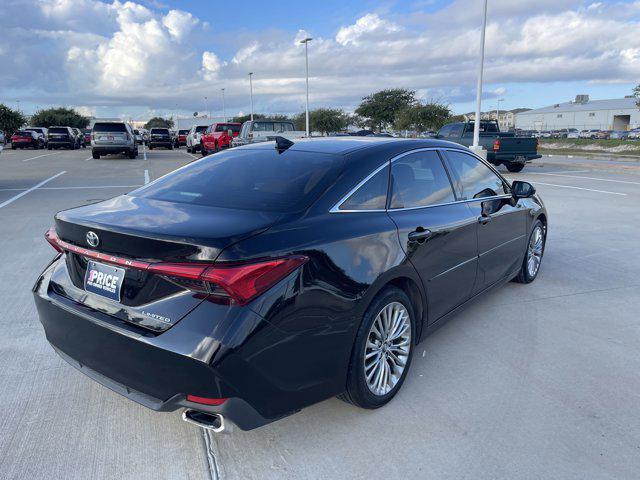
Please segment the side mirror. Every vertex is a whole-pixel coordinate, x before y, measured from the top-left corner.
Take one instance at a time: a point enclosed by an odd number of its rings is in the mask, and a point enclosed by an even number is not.
[[[521,198],[529,198],[533,196],[536,192],[535,188],[530,183],[522,181],[514,181],[512,184],[512,191],[514,198],[518,199]]]

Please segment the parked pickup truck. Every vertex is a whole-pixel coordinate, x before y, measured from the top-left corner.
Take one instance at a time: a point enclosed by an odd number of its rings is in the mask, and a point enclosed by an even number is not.
[[[248,121],[244,122],[239,135],[233,139],[232,146],[238,146],[248,144],[275,140],[275,137],[278,136],[293,140],[305,137],[307,132],[301,131],[296,131],[293,121],[283,120],[258,119],[258,120]]]
[[[531,137],[518,137],[508,132],[500,132],[497,121],[481,121],[479,143],[487,152],[487,160],[494,165],[504,164],[509,172],[520,172],[528,161],[542,157],[537,151],[538,145],[538,139]],[[437,134],[436,138],[450,141],[471,147],[473,139],[474,122],[458,122],[444,125]]]
[[[222,149],[231,147],[232,140],[239,135],[242,123],[228,123],[215,123],[209,126],[205,132],[200,136],[200,150],[203,157],[213,153],[217,152]]]

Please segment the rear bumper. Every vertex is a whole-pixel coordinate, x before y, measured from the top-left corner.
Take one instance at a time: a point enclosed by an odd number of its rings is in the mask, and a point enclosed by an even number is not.
[[[100,154],[107,154],[128,153],[136,147],[133,145],[92,145],[92,152]]]
[[[250,430],[274,421],[297,410],[288,406],[287,393],[277,384],[266,378],[259,365],[253,365],[250,356],[255,355],[256,345],[250,345],[253,338],[260,337],[257,341],[263,349],[265,339],[276,339],[280,334],[250,309],[242,308],[227,309],[227,318],[212,327],[212,318],[220,307],[206,302],[200,314],[194,311],[167,331],[157,335],[74,302],[54,292],[49,286],[49,278],[57,262],[53,262],[38,280],[33,291],[39,317],[49,343],[64,360],[92,379],[127,398],[156,411],[165,412],[185,408],[220,414],[243,430]],[[187,394],[210,398],[228,398],[221,406],[211,406],[187,401]],[[232,325],[241,325],[240,331],[231,331]]]
[[[61,140],[54,140],[50,139],[48,142],[48,146],[55,147],[67,147],[71,148],[75,145],[74,141],[65,140],[59,141]]]
[[[525,163],[543,157],[539,154],[528,154],[516,155],[512,153],[504,153],[504,154],[492,152],[488,152],[487,159],[492,162],[501,163]]]
[[[173,142],[169,141],[150,141],[149,144],[149,146],[154,147],[164,147],[168,148],[172,146],[173,144]]]

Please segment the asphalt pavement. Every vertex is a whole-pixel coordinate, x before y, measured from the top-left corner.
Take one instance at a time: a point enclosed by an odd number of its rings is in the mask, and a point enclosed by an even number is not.
[[[366,412],[333,398],[258,430],[221,435],[209,434],[182,421],[177,413],[156,413],[134,404],[85,377],[57,357],[43,336],[29,289],[54,252],[42,237],[56,211],[122,194],[195,159],[183,150],[154,150],[133,160],[113,156],[94,161],[89,151],[4,150],[0,155],[0,302],[4,314],[0,318],[0,479],[211,479],[334,479],[338,478],[469,479],[637,479],[640,468],[640,287],[640,208],[640,163],[546,156],[518,174],[504,173],[508,178],[529,180],[541,193],[549,212],[549,236],[539,278],[531,285],[509,284],[475,302],[418,345],[409,376],[397,398],[382,409]]]

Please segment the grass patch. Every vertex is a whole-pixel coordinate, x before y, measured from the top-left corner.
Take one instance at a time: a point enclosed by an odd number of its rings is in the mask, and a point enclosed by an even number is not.
[[[610,140],[600,139],[540,139],[540,149],[541,153],[554,154],[575,154],[577,155],[586,153],[634,156],[640,156],[640,141],[636,140],[622,140],[614,139]]]

